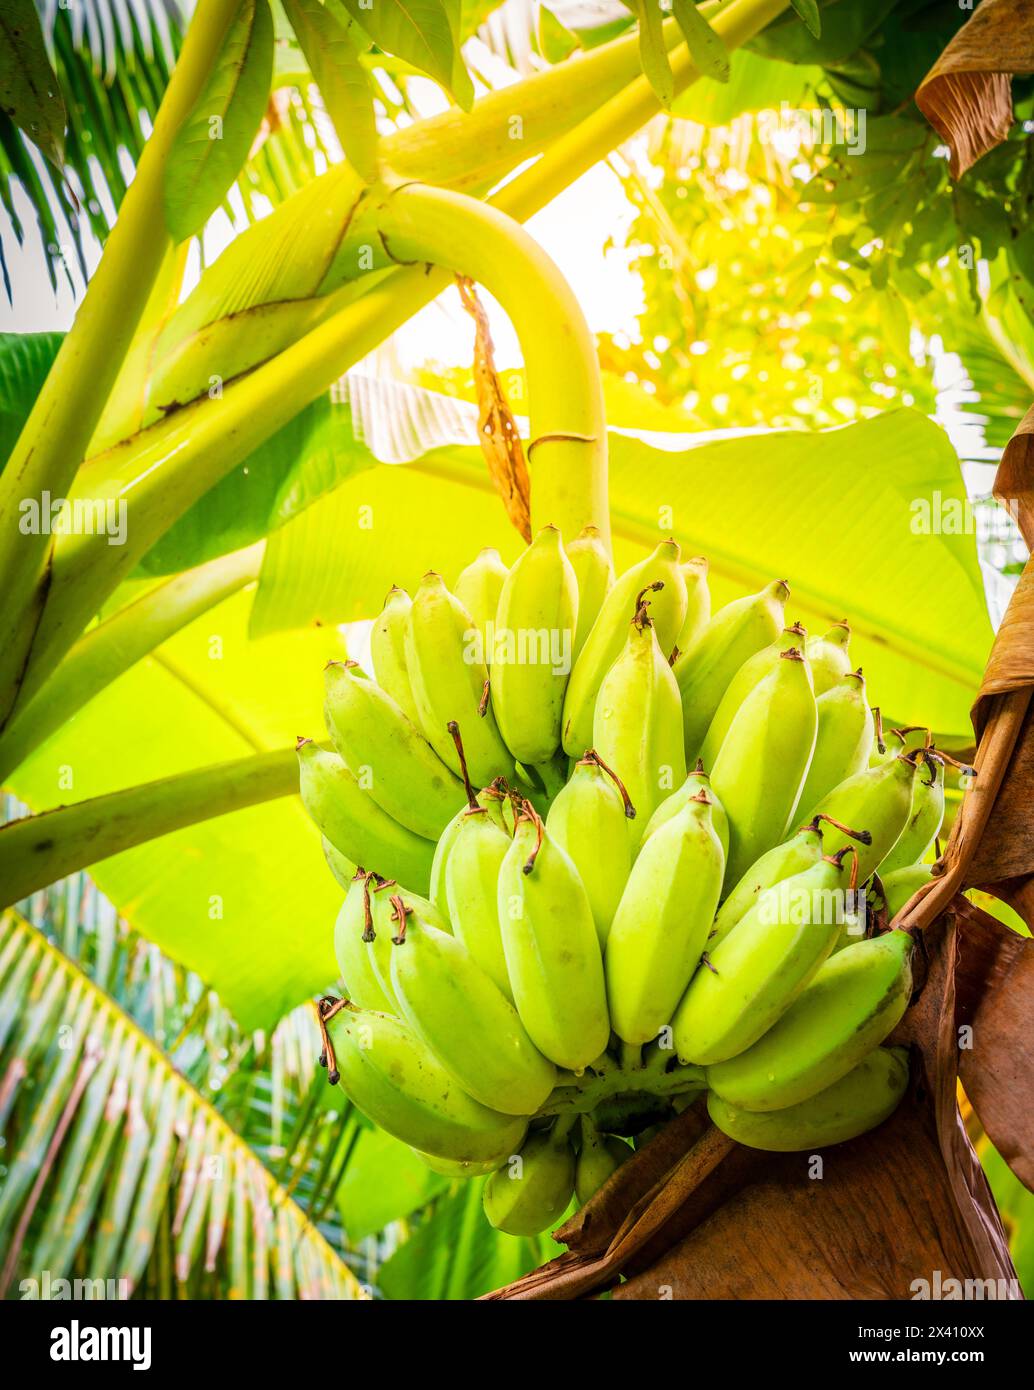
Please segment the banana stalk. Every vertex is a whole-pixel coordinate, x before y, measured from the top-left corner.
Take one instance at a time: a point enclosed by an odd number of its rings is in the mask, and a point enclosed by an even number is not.
[[[98,861],[175,830],[258,803],[297,792],[297,759],[293,750],[280,750],[205,767],[17,820],[5,826],[0,837],[0,905],[9,906],[41,888]]]

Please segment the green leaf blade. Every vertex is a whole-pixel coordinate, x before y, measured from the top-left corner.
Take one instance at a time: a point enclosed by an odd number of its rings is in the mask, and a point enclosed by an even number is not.
[[[373,90],[369,76],[359,59],[360,45],[355,37],[356,25],[346,17],[340,19],[318,0],[284,0],[285,10],[323,98],[324,103],[347,158],[359,174],[369,182],[376,179],[378,170],[378,137],[373,106]]]
[[[810,33],[816,39],[821,36],[821,19],[817,0],[790,0],[793,9],[802,20]]]
[[[634,7],[639,23],[639,53],[643,70],[663,108],[669,109],[674,96],[674,80],[663,32],[663,14],[658,0],[635,0]]]
[[[40,22],[33,0],[0,0],[0,107],[55,166],[60,168],[63,160],[67,114],[60,86],[47,54]]]
[[[211,214],[218,209],[247,157],[267,105],[273,70],[274,36],[273,22],[267,0],[245,0],[226,39],[222,59],[175,138],[170,153],[165,184],[165,213],[168,230],[177,243],[199,232]]]
[[[364,0],[343,0],[343,4],[352,17],[379,47],[424,72],[451,94],[464,109],[469,109],[473,101],[473,86],[459,56],[460,7],[456,0]]]
[[[722,40],[699,11],[693,0],[673,0],[672,12],[683,34],[695,66],[702,75],[724,83],[730,79],[730,61],[728,52]]]

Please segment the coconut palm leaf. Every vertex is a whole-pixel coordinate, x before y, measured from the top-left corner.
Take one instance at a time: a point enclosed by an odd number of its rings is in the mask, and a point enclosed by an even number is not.
[[[0,1198],[0,1297],[23,1289],[22,1282],[81,1277],[126,1281],[121,1289],[168,1297],[360,1298],[359,1282],[298,1205],[221,1115],[171,1063],[157,1045],[88,973],[58,950],[40,930],[12,911],[0,919],[0,1126],[9,1158]]]
[[[184,0],[83,0],[71,7],[47,0],[38,4],[45,43],[64,97],[68,116],[62,178],[4,113],[0,113],[0,197],[14,239],[20,243],[28,230],[19,212],[18,189],[28,198],[46,250],[48,271],[53,286],[63,274],[71,280],[74,263],[85,281],[87,274],[86,252],[91,236],[103,241],[112,222],[167,83],[185,28]]]

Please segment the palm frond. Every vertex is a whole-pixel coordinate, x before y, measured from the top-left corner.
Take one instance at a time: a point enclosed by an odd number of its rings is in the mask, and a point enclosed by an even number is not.
[[[226,1121],[102,987],[25,919],[12,911],[0,919],[0,1129],[9,1158],[0,1197],[0,1295],[6,1295],[60,1279],[115,1280],[114,1296],[135,1291],[158,1297],[353,1298],[362,1296],[358,1281],[290,1195]]]
[[[45,41],[66,102],[68,117],[63,180],[5,115],[0,112],[0,202],[7,214],[5,233],[20,244],[28,230],[18,209],[27,199],[45,245],[50,281],[55,288],[62,274],[74,285],[73,266],[77,266],[83,281],[87,278],[87,252],[91,238],[104,241],[151,126],[178,51],[187,20],[183,0],[83,0],[68,8],[53,0],[37,0]]]

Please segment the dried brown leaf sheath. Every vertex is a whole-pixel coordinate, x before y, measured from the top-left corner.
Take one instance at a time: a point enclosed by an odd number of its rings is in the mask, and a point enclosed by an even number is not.
[[[984,0],[965,25],[957,32],[915,94],[917,104],[951,150],[950,169],[955,179],[1006,138],[1013,119],[1010,75],[1034,71],[1034,9],[1028,0]]]
[[[474,372],[479,408],[479,439],[492,480],[503,502],[511,522],[527,543],[531,541],[530,498],[529,474],[518,431],[500,382],[494,363],[494,349],[487,317],[472,281],[467,277],[456,275],[462,305],[472,315],[476,326]]]

